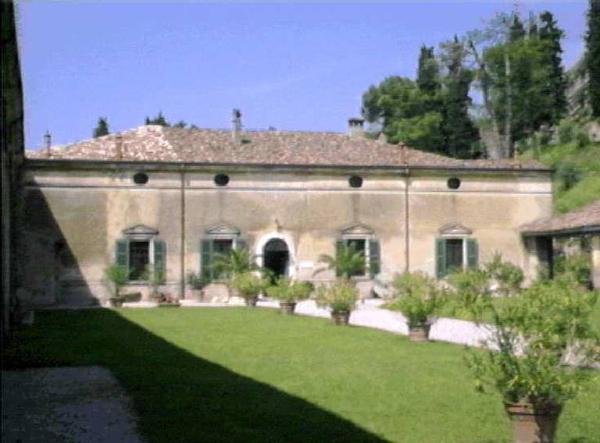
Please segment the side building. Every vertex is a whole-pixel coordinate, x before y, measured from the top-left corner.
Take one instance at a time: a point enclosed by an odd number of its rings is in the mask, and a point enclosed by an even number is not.
[[[0,71],[1,93],[0,128],[1,178],[1,277],[2,282],[1,325],[2,338],[8,332],[10,325],[11,298],[15,292],[15,250],[13,241],[15,236],[15,216],[18,205],[18,197],[19,174],[24,156],[23,113],[23,94],[15,22],[14,6],[12,1],[0,1]]]
[[[421,271],[443,278],[452,268],[474,266],[499,252],[510,261],[526,268],[530,262],[539,263],[534,242],[531,247],[524,243],[518,227],[552,213],[551,171],[535,162],[452,159],[362,137],[360,123],[352,119],[349,134],[269,131],[253,132],[202,130],[147,126],[63,147],[29,153],[24,174],[24,216],[20,239],[21,294],[28,305],[105,303],[109,295],[103,275],[106,267],[115,262],[129,267],[129,290],[146,291],[144,270],[148,267],[165,273],[164,291],[179,297],[189,296],[184,279],[191,272],[219,282],[211,265],[218,253],[247,246],[259,264],[278,274],[318,283],[330,281],[335,277],[318,262],[320,254],[334,255],[337,245],[347,243],[364,252],[367,266],[356,278],[364,296],[370,295],[375,276],[407,271]],[[217,283],[207,289],[217,291]]]

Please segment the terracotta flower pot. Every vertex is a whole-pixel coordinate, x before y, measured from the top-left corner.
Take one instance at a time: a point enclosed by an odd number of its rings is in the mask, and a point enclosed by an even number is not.
[[[280,302],[280,312],[283,314],[289,315],[293,315],[296,306],[296,302]]]
[[[505,403],[505,409],[511,420],[513,435],[513,443],[553,443],[557,424],[561,409],[561,405],[551,404],[536,407],[530,403]]]
[[[257,297],[252,297],[254,298],[246,298],[245,300],[246,306],[252,307],[256,307],[258,299]]]
[[[429,342],[429,333],[430,325],[426,323],[421,323],[414,325],[409,325],[409,339],[411,342],[420,343]]]
[[[341,311],[339,312],[332,312],[331,315],[332,320],[335,325],[348,325],[349,321],[350,313],[349,311]]]

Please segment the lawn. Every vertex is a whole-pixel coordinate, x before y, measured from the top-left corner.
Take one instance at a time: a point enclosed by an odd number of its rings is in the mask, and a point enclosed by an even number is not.
[[[140,419],[140,430],[149,442],[235,441],[254,442],[346,441],[445,442],[507,442],[511,434],[498,396],[477,394],[463,360],[465,349],[445,343],[412,344],[404,337],[365,328],[334,326],[324,319],[280,316],[275,310],[241,308],[55,311],[36,314],[36,325],[18,332],[4,352],[4,366],[11,368],[65,365],[99,365],[110,368],[131,396]],[[558,442],[593,442],[600,434],[600,380],[596,379],[577,399],[567,404],[559,424]]]

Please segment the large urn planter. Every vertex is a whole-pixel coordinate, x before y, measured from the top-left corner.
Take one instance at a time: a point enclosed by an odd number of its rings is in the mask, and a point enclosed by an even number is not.
[[[429,323],[417,323],[415,324],[409,324],[409,341],[417,343],[424,343],[429,341],[429,337],[430,325]]]
[[[513,437],[513,443],[551,443],[553,442],[559,416],[561,411],[561,407],[555,404],[551,404],[540,407],[535,407],[530,403],[505,403],[505,409],[511,421]]]
[[[331,316],[332,322],[336,325],[348,325],[349,323],[350,311],[332,311]]]
[[[280,311],[282,314],[289,315],[293,315],[295,310],[296,304],[295,302],[280,302]]]

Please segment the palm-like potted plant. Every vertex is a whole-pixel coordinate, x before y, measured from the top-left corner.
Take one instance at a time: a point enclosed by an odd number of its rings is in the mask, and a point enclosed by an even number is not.
[[[236,249],[232,249],[226,253],[216,255],[212,266],[218,278],[226,283],[229,291],[229,297],[239,295],[244,296],[241,294],[236,294],[237,288],[234,282],[238,275],[244,274],[258,269],[249,250],[246,248],[240,248]]]
[[[330,287],[322,286],[317,289],[316,301],[320,307],[330,307],[332,321],[337,325],[348,325],[350,314],[354,309],[359,296],[358,291],[354,285],[347,279],[339,279]]]
[[[514,441],[541,442],[552,442],[558,418],[565,402],[575,397],[591,374],[578,368],[566,364],[569,355],[576,355],[580,364],[587,365],[600,360],[600,343],[588,320],[599,295],[582,287],[570,275],[564,275],[549,281],[540,281],[501,304],[488,303],[487,307],[493,320],[492,338],[486,343],[488,350],[484,353],[470,351],[468,360],[476,378],[476,386],[480,390],[490,386],[502,395],[507,413],[512,420]]]
[[[409,330],[409,339],[414,342],[427,342],[429,338],[430,320],[432,316],[441,304],[441,291],[438,287],[434,279],[420,272],[412,273],[407,272],[396,277],[393,282],[393,286],[395,290],[397,299],[388,304],[389,309],[398,310],[407,318]]]
[[[109,300],[111,305],[114,307],[120,307],[124,300],[121,296],[120,292],[122,288],[127,282],[129,278],[129,272],[127,267],[120,265],[114,264],[105,269],[104,273],[106,278],[110,283],[112,287],[113,295]]]
[[[286,277],[279,277],[276,281],[274,285],[269,286],[266,290],[267,295],[279,301],[281,313],[292,315],[294,312],[297,302],[308,299],[314,288],[311,282],[303,281],[294,281]]]
[[[348,279],[365,269],[365,258],[363,253],[357,250],[352,246],[348,246],[344,245],[337,250],[335,257],[325,254],[319,256],[319,261],[327,265],[325,269],[334,270],[337,277]],[[317,273],[322,271],[320,269]]]
[[[262,292],[264,292],[268,285],[268,281],[261,275],[248,271],[244,272],[234,274],[234,276],[230,278],[230,285],[237,290],[242,298],[244,298],[247,306],[255,307],[259,296]]]

